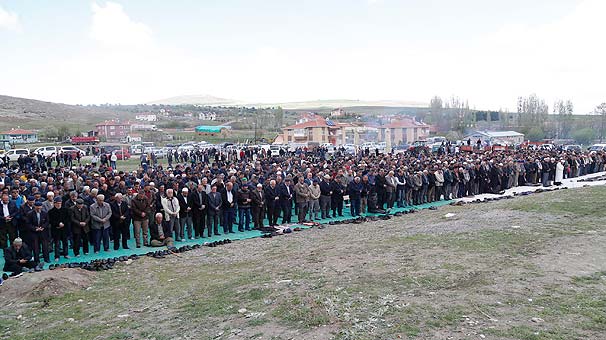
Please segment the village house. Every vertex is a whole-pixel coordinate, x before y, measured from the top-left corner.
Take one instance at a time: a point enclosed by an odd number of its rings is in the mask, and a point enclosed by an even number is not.
[[[2,132],[0,132],[0,139],[7,141],[11,144],[34,143],[38,142],[38,136],[36,132],[29,130],[21,129],[17,128]]]
[[[113,141],[120,140],[126,137],[131,131],[131,121],[122,121],[118,119],[113,120],[107,120],[103,122],[96,124],[97,137]]]
[[[150,122],[155,122],[158,120],[156,114],[142,114],[140,115],[136,115],[136,120]]]
[[[414,118],[397,118],[386,124],[378,127],[378,142],[386,142],[386,134],[389,134],[392,145],[407,144],[411,144],[419,140],[425,140],[429,135],[430,125],[421,122],[417,122]]]

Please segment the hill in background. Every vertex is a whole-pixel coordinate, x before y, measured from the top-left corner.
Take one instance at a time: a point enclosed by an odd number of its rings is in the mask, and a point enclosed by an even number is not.
[[[266,102],[250,102],[238,100],[221,98],[208,95],[188,95],[186,96],[178,96],[159,100],[147,103],[150,104],[178,105],[195,105],[218,106],[234,106],[257,107],[275,107],[279,106],[285,109],[289,109],[293,110],[298,109],[337,108],[342,107],[429,107],[428,103],[413,101],[385,100],[370,101],[362,100],[340,99],[288,102],[276,102],[272,103]]]
[[[116,108],[92,106],[69,105],[16,97],[4,96],[0,95],[0,129],[3,130],[14,127],[29,128],[43,128],[49,125],[85,126],[94,123],[107,119],[120,118],[127,119],[132,118],[133,114]]]

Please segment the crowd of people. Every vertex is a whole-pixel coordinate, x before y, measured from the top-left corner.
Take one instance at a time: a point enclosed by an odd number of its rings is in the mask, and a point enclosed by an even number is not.
[[[23,271],[41,270],[44,263],[50,263],[52,253],[55,260],[83,254],[96,253],[129,248],[128,240],[133,236],[135,247],[160,246],[219,235],[252,230],[268,231],[277,225],[319,220],[343,215],[344,201],[348,202],[350,215],[355,216],[388,210],[394,207],[408,207],[441,200],[447,200],[487,193],[497,193],[512,187],[527,185],[557,186],[564,179],[603,171],[606,155],[602,152],[581,152],[525,149],[463,153],[445,147],[435,154],[425,150],[388,154],[366,149],[349,154],[340,149],[330,154],[325,148],[299,149],[274,156],[259,147],[224,150],[213,148],[171,155],[170,166],[149,163],[146,157],[141,157],[141,166],[133,172],[118,171],[107,161],[95,163],[84,160],[70,164],[62,159],[48,159],[38,156],[31,162],[6,165],[0,170],[1,213],[0,218],[0,246],[4,249],[5,271],[17,274]]]

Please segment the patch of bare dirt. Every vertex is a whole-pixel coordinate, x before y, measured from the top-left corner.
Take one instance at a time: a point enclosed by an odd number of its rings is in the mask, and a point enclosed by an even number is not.
[[[6,280],[0,290],[0,304],[5,305],[17,301],[42,300],[49,297],[62,295],[66,293],[85,288],[90,286],[94,279],[94,273],[92,272],[79,269],[61,269],[52,271],[44,271],[33,274],[25,274],[19,277]]]

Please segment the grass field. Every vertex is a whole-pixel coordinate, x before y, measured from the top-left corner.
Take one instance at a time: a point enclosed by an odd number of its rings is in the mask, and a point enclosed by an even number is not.
[[[535,340],[606,339],[606,230],[603,204],[606,188],[595,187],[540,194],[504,201],[458,207],[450,206],[384,221],[333,226],[267,239],[252,239],[215,248],[205,248],[160,260],[146,258],[110,271],[90,274],[91,283],[62,287],[58,293],[36,294],[17,300],[1,301],[19,290],[36,289],[27,285],[8,282],[0,289],[0,301],[4,306],[0,321],[4,339],[367,339],[513,339]],[[69,269],[47,274],[68,276],[76,270]],[[449,212],[456,214],[451,219],[443,216]]]

